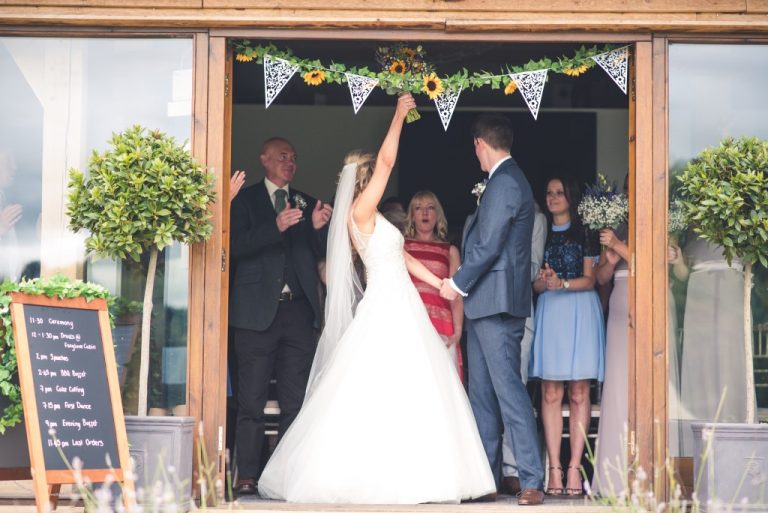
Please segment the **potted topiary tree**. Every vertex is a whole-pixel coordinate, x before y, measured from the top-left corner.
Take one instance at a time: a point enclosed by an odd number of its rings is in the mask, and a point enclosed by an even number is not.
[[[87,230],[86,249],[98,256],[139,261],[145,253],[149,257],[143,304],[141,329],[138,414],[141,418],[126,418],[132,450],[137,461],[137,477],[153,476],[157,467],[173,465],[181,478],[191,480],[193,418],[185,417],[146,417],[147,411],[150,352],[150,327],[153,289],[159,251],[175,242],[190,244],[206,240],[212,232],[209,205],[214,199],[213,178],[174,138],[157,131],[149,131],[139,125],[112,136],[109,148],[102,153],[94,152],[89,161],[88,176],[77,170],[71,170],[67,211],[73,231]],[[155,439],[165,435],[172,436],[171,440]]]
[[[743,348],[745,356],[746,384],[745,390],[728,392],[746,394],[747,407],[745,424],[721,423],[695,423],[694,429],[697,448],[694,453],[695,467],[698,480],[697,493],[703,505],[709,498],[728,501],[745,499],[751,503],[764,504],[768,490],[765,479],[753,480],[754,471],[765,472],[762,461],[768,460],[768,426],[756,424],[751,304],[752,266],[757,263],[768,268],[768,142],[752,137],[737,139],[725,138],[718,147],[706,149],[686,167],[678,178],[683,209],[689,225],[699,237],[721,247],[729,265],[735,257],[742,260],[744,267],[743,306]]]

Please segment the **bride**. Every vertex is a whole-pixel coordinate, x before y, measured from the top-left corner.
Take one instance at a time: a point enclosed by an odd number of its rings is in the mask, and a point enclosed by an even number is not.
[[[325,327],[319,343],[302,409],[283,437],[259,480],[259,492],[263,497],[306,503],[413,504],[429,502],[456,502],[495,493],[495,485],[470,407],[445,345],[431,323],[408,272],[439,289],[441,281],[414,258],[403,251],[403,236],[377,210],[396,159],[399,139],[406,114],[416,104],[410,93],[399,97],[395,114],[377,157],[357,151],[348,155],[339,179],[329,237],[327,261],[328,292]],[[367,285],[364,295],[353,265],[352,246],[366,267]]]

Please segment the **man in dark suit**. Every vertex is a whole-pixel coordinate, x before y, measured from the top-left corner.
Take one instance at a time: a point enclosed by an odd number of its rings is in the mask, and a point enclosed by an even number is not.
[[[264,180],[240,192],[231,204],[231,250],[234,272],[229,307],[229,322],[234,331],[234,347],[238,365],[238,408],[236,434],[237,463],[240,477],[236,489],[237,494],[255,494],[264,440],[264,412],[270,380],[274,372],[277,382],[277,398],[281,408],[280,435],[284,433],[297,415],[302,404],[316,345],[314,329],[318,327],[322,314],[320,310],[317,263],[321,255],[321,231],[328,223],[332,211],[331,206],[289,187],[296,171],[296,153],[290,142],[282,138],[271,138],[264,143],[260,157],[265,173]]]
[[[478,203],[478,208],[465,225],[462,248],[462,264],[453,277],[444,281],[440,295],[453,301],[460,293],[464,298],[464,311],[468,321],[469,396],[482,441],[499,489],[502,467],[502,434],[506,426],[518,468],[522,491],[518,499],[519,505],[535,505],[543,503],[543,471],[532,405],[521,377],[521,342],[525,327],[525,319],[530,315],[531,295],[530,266],[534,208],[531,188],[522,171],[510,154],[513,134],[511,124],[505,116],[487,115],[479,117],[473,126],[475,151],[482,170],[490,175]]]

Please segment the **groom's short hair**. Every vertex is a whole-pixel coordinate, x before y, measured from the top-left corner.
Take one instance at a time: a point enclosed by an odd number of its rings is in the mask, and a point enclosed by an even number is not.
[[[513,129],[511,123],[507,117],[499,114],[485,114],[477,117],[472,126],[472,133],[474,138],[482,138],[493,150],[511,150],[513,139]]]

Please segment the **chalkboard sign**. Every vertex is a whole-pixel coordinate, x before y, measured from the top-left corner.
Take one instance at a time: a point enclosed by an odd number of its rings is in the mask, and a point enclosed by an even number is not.
[[[24,414],[38,511],[43,511],[48,503],[48,484],[75,483],[75,477],[69,466],[78,458],[82,465],[81,475],[95,482],[104,482],[110,474],[115,481],[123,481],[125,487],[132,489],[132,482],[126,479],[123,470],[129,468],[127,440],[106,303],[102,298],[87,303],[83,298],[61,300],[40,296],[13,293],[11,309]]]

